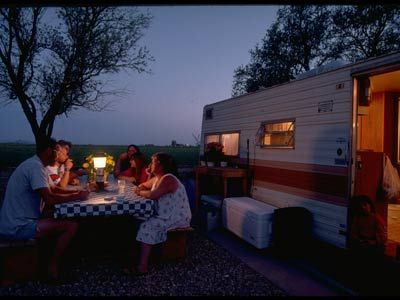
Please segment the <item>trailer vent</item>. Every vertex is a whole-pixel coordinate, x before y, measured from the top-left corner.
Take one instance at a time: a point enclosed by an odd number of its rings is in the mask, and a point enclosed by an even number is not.
[[[327,112],[332,112],[333,110],[333,100],[327,100],[329,101],[324,101],[318,102],[318,113]]]

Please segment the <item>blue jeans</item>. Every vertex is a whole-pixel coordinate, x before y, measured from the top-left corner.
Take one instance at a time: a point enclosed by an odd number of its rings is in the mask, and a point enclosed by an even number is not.
[[[30,220],[27,224],[20,227],[18,229],[16,233],[13,237],[14,239],[25,240],[32,239],[36,235],[37,229],[37,220]]]

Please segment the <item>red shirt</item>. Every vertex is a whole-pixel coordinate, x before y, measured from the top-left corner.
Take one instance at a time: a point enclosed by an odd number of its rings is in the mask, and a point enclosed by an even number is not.
[[[137,177],[135,173],[135,168],[130,168],[126,170],[122,172],[121,172],[119,176],[134,177],[135,177],[136,181],[136,184],[140,184],[148,180],[148,175],[145,168],[144,167],[141,171],[140,177],[139,175],[137,179]]]
[[[355,241],[365,240],[375,242],[376,245],[383,245],[385,242],[387,237],[386,228],[383,220],[379,216],[374,214],[369,215],[355,216],[351,225],[350,237]]]

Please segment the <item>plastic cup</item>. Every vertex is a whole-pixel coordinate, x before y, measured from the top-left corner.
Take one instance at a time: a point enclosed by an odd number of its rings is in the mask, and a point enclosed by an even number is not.
[[[88,180],[88,175],[83,175],[79,177],[79,180],[82,187],[85,188],[87,186]]]
[[[125,192],[125,187],[126,185],[125,180],[118,180],[118,194],[124,194]]]

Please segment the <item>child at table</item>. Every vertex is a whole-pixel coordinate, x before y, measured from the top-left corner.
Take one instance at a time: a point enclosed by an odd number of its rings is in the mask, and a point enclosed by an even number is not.
[[[369,258],[375,258],[383,256],[387,237],[387,232],[384,220],[377,214],[376,214],[374,205],[371,199],[367,196],[362,195],[352,197],[352,205],[354,205],[354,213],[351,222],[349,240],[349,246],[353,251],[357,252],[357,256],[366,256]]]
[[[118,177],[116,178],[120,179],[125,180],[134,184],[138,185],[148,180],[149,175],[147,172],[147,164],[144,155],[141,153],[135,153],[131,156],[130,161],[130,168],[120,173]]]
[[[387,272],[384,256],[385,249],[385,245],[387,238],[387,231],[384,220],[376,213],[374,205],[371,199],[367,196],[362,195],[351,197],[350,216],[349,249],[351,269],[349,267],[349,276],[353,277],[355,286],[362,294],[369,295],[373,295],[380,292],[377,283],[380,274]]]
[[[118,158],[116,162],[115,168],[113,173],[115,178],[117,178],[120,174],[122,172],[130,168],[130,159],[132,155],[136,153],[140,153],[141,155],[141,152],[138,146],[132,144],[127,147],[127,151],[121,154]]]

